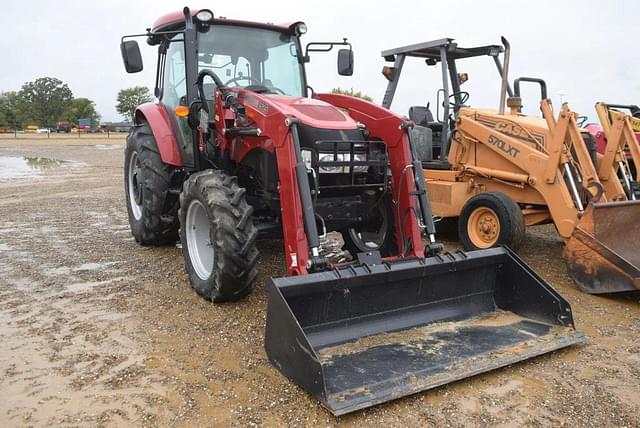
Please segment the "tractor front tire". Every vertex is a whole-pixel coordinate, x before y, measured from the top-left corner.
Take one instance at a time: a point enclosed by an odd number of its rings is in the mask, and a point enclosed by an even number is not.
[[[127,138],[124,166],[125,172],[124,176],[125,194],[129,222],[132,234],[137,242],[143,245],[161,245],[175,243],[178,238],[178,192],[172,191],[171,187],[181,177],[175,167],[162,162],[153,133],[147,123],[143,123],[134,127]]]
[[[203,297],[214,302],[236,301],[250,293],[255,286],[257,271],[256,267],[258,252],[256,246],[257,230],[253,223],[252,216],[253,209],[246,201],[244,188],[239,187],[237,178],[218,170],[207,170],[192,175],[185,181],[180,199],[180,237],[186,270],[192,287]]]
[[[476,195],[467,201],[458,220],[458,232],[459,238],[465,250],[471,250],[484,249],[504,245],[516,251],[523,242],[525,234],[525,224],[521,209],[508,195],[500,192],[484,192]]]

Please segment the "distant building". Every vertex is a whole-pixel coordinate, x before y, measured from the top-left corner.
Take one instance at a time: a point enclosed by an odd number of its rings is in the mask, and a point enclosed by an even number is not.
[[[100,125],[100,129],[104,131],[105,132],[129,132],[130,129],[132,125],[130,123],[126,122],[105,122]]]

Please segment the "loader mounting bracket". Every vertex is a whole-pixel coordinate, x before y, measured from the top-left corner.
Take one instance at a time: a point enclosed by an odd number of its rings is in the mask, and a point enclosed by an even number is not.
[[[326,270],[329,264],[327,259],[323,256],[311,256],[308,262],[308,269],[310,273],[320,272]]]
[[[382,259],[381,255],[379,251],[372,251],[359,253],[357,255],[358,262],[361,264],[371,265],[378,265],[382,264]]]
[[[435,256],[441,254],[444,250],[444,245],[440,243],[430,243],[425,246],[425,254],[428,258],[429,257]]]

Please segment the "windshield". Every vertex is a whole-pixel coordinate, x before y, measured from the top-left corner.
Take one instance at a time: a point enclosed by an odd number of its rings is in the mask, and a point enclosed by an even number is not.
[[[304,96],[303,69],[298,57],[297,40],[294,36],[271,30],[241,26],[221,25],[212,25],[208,32],[199,34],[198,70],[207,69],[214,72],[226,86],[237,86],[246,87],[257,92],[270,92],[284,95],[299,96]]]

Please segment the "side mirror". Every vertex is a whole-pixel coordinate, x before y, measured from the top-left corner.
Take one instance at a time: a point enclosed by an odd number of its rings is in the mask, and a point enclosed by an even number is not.
[[[337,64],[338,70],[338,74],[344,76],[351,76],[353,73],[353,64],[354,60],[353,51],[350,49],[340,49],[338,52],[338,59]]]
[[[143,70],[143,64],[140,50],[137,41],[130,40],[128,41],[122,41],[120,47],[123,60],[125,68],[127,73],[135,73],[139,72]]]

